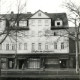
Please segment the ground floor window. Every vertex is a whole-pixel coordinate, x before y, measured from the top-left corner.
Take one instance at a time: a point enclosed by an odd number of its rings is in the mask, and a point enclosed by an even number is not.
[[[46,59],[45,66],[47,68],[58,68],[59,66],[59,60],[58,59],[50,58],[48,59]]]
[[[6,69],[6,63],[7,59],[5,58],[1,58],[1,69]]]
[[[9,69],[13,69],[14,67],[14,58],[8,58],[8,67]]]
[[[66,67],[67,60],[66,59],[62,59],[58,62],[60,63],[60,68],[66,68],[67,66]]]
[[[28,68],[34,68],[32,69],[39,68],[40,68],[40,59],[34,58],[30,58],[28,61]]]

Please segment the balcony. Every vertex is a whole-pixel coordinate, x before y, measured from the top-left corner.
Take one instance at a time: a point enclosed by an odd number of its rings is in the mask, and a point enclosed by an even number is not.
[[[6,70],[1,70],[1,77],[8,77],[9,78],[14,77],[14,78],[16,77],[21,78],[19,77],[24,78],[80,78],[80,76],[77,74],[76,73],[75,69],[23,69],[25,70],[19,69],[8,69]],[[80,72],[79,73],[80,75]]]

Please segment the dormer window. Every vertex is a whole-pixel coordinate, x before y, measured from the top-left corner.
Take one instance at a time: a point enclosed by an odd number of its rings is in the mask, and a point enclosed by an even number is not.
[[[57,27],[61,27],[63,24],[62,25],[62,20],[58,18],[55,22],[55,26]]]
[[[38,13],[38,16],[41,16],[41,13]]]

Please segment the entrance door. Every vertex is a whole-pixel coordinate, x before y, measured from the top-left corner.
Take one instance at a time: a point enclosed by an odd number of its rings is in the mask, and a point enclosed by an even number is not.
[[[63,59],[61,60],[60,61],[60,67],[62,68],[66,68],[66,61],[67,60]]]
[[[24,64],[25,60],[26,59],[20,59],[18,60],[19,62],[19,69],[23,69]]]

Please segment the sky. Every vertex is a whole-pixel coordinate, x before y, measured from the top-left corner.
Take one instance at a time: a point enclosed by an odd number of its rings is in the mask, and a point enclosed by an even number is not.
[[[10,13],[12,11],[15,13],[19,12],[18,11],[17,7],[18,8],[19,1],[20,3],[21,8],[23,4],[27,7],[25,7],[23,8],[21,12],[21,13],[25,13],[30,12],[34,13],[40,9],[41,10],[44,12],[53,13],[57,13],[66,12],[68,15],[68,10],[63,6],[64,4],[64,2],[70,2],[71,1],[77,5],[80,5],[80,0],[0,0],[0,12],[1,14]],[[26,1],[26,5],[25,3]]]

